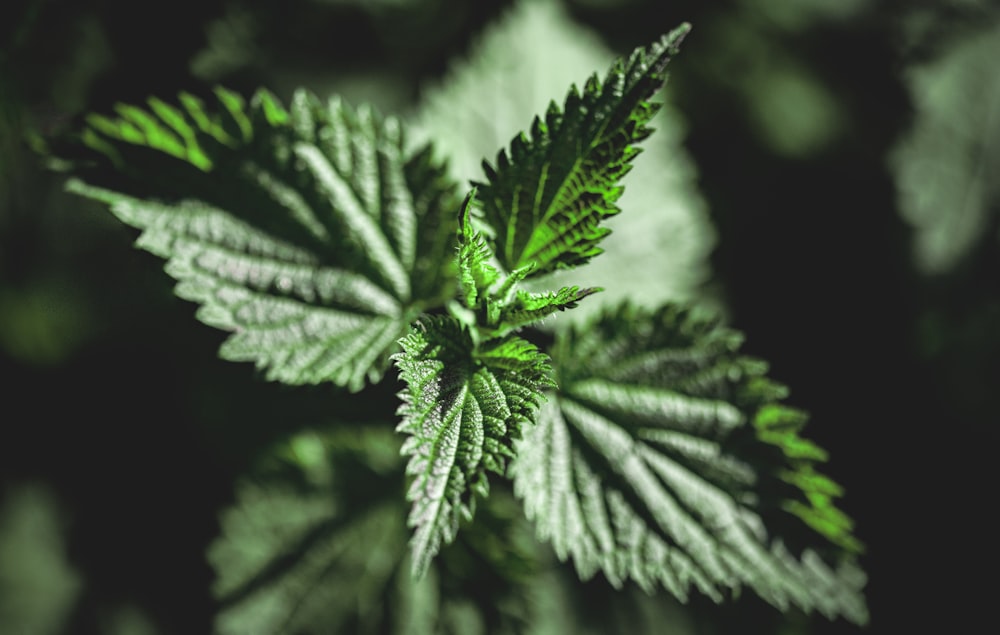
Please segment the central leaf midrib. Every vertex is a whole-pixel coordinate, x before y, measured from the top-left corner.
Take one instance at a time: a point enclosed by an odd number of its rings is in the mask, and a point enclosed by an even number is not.
[[[613,112],[603,118],[586,151],[582,153],[576,153],[576,157],[571,166],[565,173],[555,193],[549,199],[550,203],[544,212],[541,221],[536,223],[532,232],[522,251],[515,268],[523,266],[531,262],[531,256],[537,254],[545,247],[545,243],[541,236],[540,229],[544,227],[559,213],[559,209],[553,202],[561,200],[562,195],[570,186],[573,176],[580,169],[580,165],[586,162],[595,150],[606,142],[604,137],[608,126],[613,117]],[[543,175],[539,180],[539,189],[547,182],[548,172],[548,167],[551,163],[552,136],[548,136]],[[579,127],[583,129],[585,122],[592,121],[595,114],[595,110],[589,110],[584,120],[580,122]],[[537,219],[539,211],[536,207],[533,211],[533,217]],[[593,97],[595,103],[603,94],[598,94]],[[628,109],[629,113],[634,109],[634,105]],[[540,197],[536,194],[535,200],[539,201]],[[542,266],[547,263],[538,263]]]
[[[428,458],[428,472],[423,475],[426,481],[431,479],[441,465],[447,467],[447,477],[437,479],[434,488],[429,487],[424,490],[433,507],[432,522],[424,524],[428,531],[428,540],[440,525],[445,506],[452,504],[447,499],[446,493],[457,459],[460,443],[460,433],[462,410],[468,394],[468,381],[462,381],[456,398],[450,401],[449,407],[442,418],[442,424],[431,442],[431,451]],[[454,435],[454,443],[444,447],[444,443],[448,436],[448,432],[456,428],[457,425],[458,429]],[[447,451],[446,455],[442,450]]]

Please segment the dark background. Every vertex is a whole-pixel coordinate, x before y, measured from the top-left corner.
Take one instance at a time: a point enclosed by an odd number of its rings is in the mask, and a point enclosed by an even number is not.
[[[687,19],[696,27],[671,72],[671,99],[687,122],[687,144],[718,235],[711,261],[713,294],[726,305],[731,323],[748,334],[746,351],[771,361],[773,377],[792,386],[794,404],[813,413],[808,435],[832,453],[828,471],[848,489],[843,506],[857,521],[869,578],[870,633],[967,632],[995,593],[995,533],[987,522],[997,480],[990,461],[998,438],[995,389],[1000,379],[1000,309],[997,187],[986,199],[986,225],[949,265],[928,273],[914,258],[915,231],[901,213],[896,181],[887,158],[915,127],[915,98],[906,81],[908,70],[944,57],[969,38],[995,30],[1000,13],[991,3],[952,2],[831,3],[817,0],[680,2],[579,0],[566,3],[573,15],[623,53]],[[73,129],[84,112],[210,86],[191,62],[206,46],[211,24],[235,12],[248,22],[252,53],[215,63],[213,80],[246,93],[263,84],[297,78],[376,77],[383,88],[385,110],[406,108],[510,3],[418,0],[392,2],[221,0],[164,3],[7,0],[0,13],[0,510],[24,487],[40,485],[56,510],[67,561],[80,581],[66,633],[120,632],[197,633],[208,631],[214,607],[204,549],[218,532],[217,514],[232,498],[232,481],[272,439],[325,416],[337,401],[330,388],[291,389],[258,381],[251,367],[217,361],[214,352],[224,336],[194,321],[192,306],[176,299],[157,259],[130,247],[134,234],[104,212],[62,193],[63,176],[46,171],[33,148],[41,138]],[[769,134],[758,97],[789,64],[834,98],[835,129],[815,143]],[[771,609],[740,605],[720,608],[705,632],[759,632],[753,620]],[[807,632],[856,632],[849,625],[814,620]],[[956,99],[954,126],[975,130],[976,122]],[[395,391],[391,385],[371,391],[370,407],[375,409]],[[997,151],[989,127],[980,134],[984,156]],[[129,632],[121,607],[142,615]]]

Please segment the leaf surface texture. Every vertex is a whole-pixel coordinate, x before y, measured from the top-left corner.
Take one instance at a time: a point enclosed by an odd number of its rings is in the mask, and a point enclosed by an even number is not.
[[[648,47],[636,49],[629,58],[615,62],[603,81],[593,74],[581,91],[572,87],[561,109],[553,101],[543,118],[536,117],[528,134],[515,136],[508,151],[502,149],[494,164],[483,162],[487,180],[479,186],[485,218],[496,233],[496,253],[502,265],[510,271],[533,265],[532,276],[582,264],[602,251],[597,245],[610,231],[600,223],[620,211],[615,204],[622,192],[620,181],[631,168],[631,160],[640,152],[634,145],[652,133],[647,125],[660,106],[648,100],[666,81],[665,67],[689,28],[685,24]]]
[[[422,98],[413,118],[413,135],[430,141],[448,160],[449,169],[458,181],[482,180],[482,157],[492,157],[539,114],[544,113],[551,100],[565,98],[565,87],[582,82],[596,69],[608,69],[616,56],[598,32],[575,20],[562,1],[542,0],[514,3],[473,41],[466,59],[454,61],[443,80],[422,86]],[[668,98],[648,125],[656,133],[642,145],[642,156],[630,164],[635,167],[620,181],[625,190],[615,204],[625,212],[600,221],[613,232],[599,242],[605,252],[576,269],[559,271],[525,282],[538,284],[534,291],[577,285],[604,288],[598,301],[587,301],[557,319],[580,321],[599,312],[602,303],[614,304],[626,300],[651,307],[700,296],[703,283],[709,277],[708,256],[715,238],[706,204],[697,188],[697,169],[683,146],[687,128]],[[635,276],[636,271],[657,271],[655,276]]]
[[[414,573],[422,575],[442,545],[454,541],[460,521],[472,519],[477,499],[486,497],[489,491],[486,471],[504,474],[508,460],[514,457],[513,445],[542,398],[541,390],[549,384],[547,357],[526,340],[513,336],[475,346],[467,329],[453,318],[430,318],[422,320],[401,342],[403,351],[394,358],[406,387],[398,414],[403,418],[397,429],[408,436],[401,452],[410,457],[406,472],[413,477],[406,497],[413,503],[408,523],[416,529],[411,543]]]
[[[652,313],[625,306],[588,325],[562,332],[552,352],[558,391],[543,405],[536,425],[517,446],[518,456],[512,468],[516,491],[542,537],[551,541],[560,559],[571,558],[584,579],[600,571],[617,587],[630,579],[649,591],[660,585],[684,600],[692,587],[718,601],[745,585],[782,610],[792,605],[864,624],[868,614],[860,591],[865,579],[849,554],[861,548],[851,533],[851,521],[832,505],[840,489],[813,468],[826,455],[797,434],[805,416],[776,402],[786,390],[765,378],[766,364],[738,354],[740,335],[673,305]],[[779,503],[821,533],[844,552],[839,565],[830,566],[812,549],[797,557],[780,541],[768,537],[760,509]]]
[[[179,107],[152,99],[148,109],[119,105],[117,119],[92,116],[82,140],[122,176],[109,177],[97,168],[70,184],[70,190],[106,202],[119,219],[142,230],[137,245],[167,260],[166,270],[178,281],[177,294],[202,305],[197,317],[206,323],[233,333],[220,350],[224,359],[255,362],[270,379],[295,384],[329,381],[354,390],[381,377],[398,340],[421,310],[441,304],[450,294],[456,200],[454,186],[426,149],[407,154],[400,123],[366,108],[354,110],[336,98],[325,103],[306,91],[298,91],[287,109],[268,93],[260,90],[247,104],[237,94],[219,89],[214,109],[191,95],[181,95]]]

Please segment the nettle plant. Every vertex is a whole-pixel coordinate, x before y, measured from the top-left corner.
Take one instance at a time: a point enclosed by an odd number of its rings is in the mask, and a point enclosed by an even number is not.
[[[475,583],[448,583],[446,575],[483,576],[484,565],[521,571],[490,577],[484,625],[511,624],[500,587],[524,582],[523,567],[539,553],[515,544],[503,496],[490,508],[490,473],[510,479],[526,516],[561,561],[571,560],[582,580],[600,573],[617,589],[631,581],[652,594],[659,586],[685,601],[693,589],[719,602],[747,586],[769,603],[864,623],[867,617],[851,522],[834,504],[841,488],[814,468],[827,454],[799,434],[807,416],[783,403],[787,389],[766,377],[766,364],[740,354],[741,334],[678,304],[648,311],[631,304],[611,307],[583,326],[544,318],[573,308],[601,290],[577,285],[545,290],[546,275],[596,258],[627,174],[659,106],[651,100],[666,80],[665,67],[687,32],[686,24],[576,87],[501,151],[465,195],[428,148],[408,150],[400,121],[299,90],[288,107],[263,89],[248,100],[221,88],[213,105],[183,93],[177,105],[150,98],[147,108],[119,105],[116,118],[91,115],[81,138],[94,159],[68,184],[71,191],[106,203],[118,218],[142,231],[136,245],[165,259],[178,296],[199,303],[198,320],[231,333],[219,352],[224,359],[254,362],[268,379],[289,384],[332,383],[352,393],[383,380],[393,365],[403,383],[397,415],[401,449],[383,429],[300,438],[286,448],[307,478],[281,495],[242,490],[240,506],[223,519],[224,540],[209,553],[220,572],[221,631],[299,632],[318,624],[408,628],[463,631],[460,609],[441,607],[476,594]],[[366,464],[372,479],[393,473],[400,454],[406,459],[409,552],[398,534],[399,506],[349,494],[366,486],[360,476],[340,476],[348,462]],[[794,551],[765,530],[765,520],[781,515],[822,538],[820,548]],[[239,549],[239,536],[255,523],[282,528],[263,554]],[[469,557],[464,565],[445,548],[462,534]]]

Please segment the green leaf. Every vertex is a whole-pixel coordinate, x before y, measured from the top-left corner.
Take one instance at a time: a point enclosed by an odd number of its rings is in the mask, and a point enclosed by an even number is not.
[[[335,98],[325,104],[305,91],[297,92],[288,110],[267,92],[258,92],[248,105],[237,94],[219,90],[219,106],[212,110],[194,96],[182,95],[180,107],[150,99],[150,111],[121,105],[118,120],[93,115],[83,141],[107,156],[114,165],[109,175],[106,163],[93,170],[80,167],[86,181],[70,181],[69,190],[108,203],[119,220],[143,230],[137,245],[168,260],[165,270],[178,280],[177,295],[202,304],[197,317],[208,324],[233,332],[219,353],[226,359],[255,362],[273,380],[296,384],[330,381],[354,390],[380,378],[399,339],[419,312],[443,304],[452,294],[455,186],[431,157],[428,148],[407,155],[400,123],[363,107],[356,112]]]
[[[453,318],[433,317],[421,320],[401,342],[403,352],[393,357],[407,388],[400,394],[404,403],[397,412],[403,418],[397,430],[409,435],[401,451],[410,457],[406,472],[414,478],[406,496],[413,503],[408,523],[416,529],[411,543],[414,573],[422,576],[441,546],[454,540],[461,520],[472,519],[477,498],[485,498],[489,491],[486,470],[503,475],[508,460],[514,456],[513,445],[541,399],[541,389],[550,384],[548,358],[533,345],[515,336],[487,342],[476,349],[469,331]]]
[[[518,289],[513,302],[508,305],[501,314],[501,323],[511,327],[515,327],[535,323],[555,313],[575,308],[580,300],[604,289],[591,287],[582,289],[577,286],[561,288],[557,291],[536,293]]]
[[[932,59],[911,64],[902,75],[913,105],[913,120],[889,157],[895,179],[900,213],[913,228],[913,252],[915,263],[925,275],[939,275],[950,273],[968,259],[972,250],[980,247],[986,253],[994,252],[1000,236],[997,201],[1000,196],[996,176],[1000,169],[1000,147],[984,140],[997,138],[1000,133],[1000,118],[997,113],[1000,96],[1000,83],[995,64],[1000,54],[1000,21],[990,20],[960,38],[951,38]],[[933,38],[930,34],[911,35],[915,41]],[[914,19],[913,25],[923,23]]]
[[[0,575],[0,632],[54,634],[67,631],[84,586],[82,577],[72,562],[64,535],[65,522],[58,498],[46,487],[38,483],[7,482],[0,500],[0,560],[4,562]]]
[[[649,591],[661,585],[683,600],[692,586],[717,601],[745,585],[782,610],[792,605],[864,624],[868,616],[861,590],[865,580],[849,553],[861,547],[850,533],[850,521],[831,504],[841,490],[814,470],[814,463],[825,458],[820,449],[796,435],[804,420],[803,414],[775,403],[787,391],[764,377],[765,363],[739,355],[740,334],[672,305],[652,313],[624,306],[590,324],[560,334],[552,354],[559,389],[540,410],[535,427],[517,447],[517,459],[511,467],[517,493],[542,537],[551,540],[560,559],[572,558],[584,579],[600,571],[617,587],[630,578]],[[811,549],[796,558],[780,539],[769,539],[765,528],[774,520],[766,510],[779,503],[844,550],[839,566],[829,566]]]
[[[647,125],[659,106],[648,101],[666,80],[665,67],[689,29],[686,23],[650,46],[636,49],[627,60],[617,60],[603,81],[593,74],[580,93],[575,86],[570,90],[562,110],[552,102],[543,120],[535,117],[530,135],[515,136],[508,151],[499,152],[495,167],[484,161],[487,182],[479,186],[486,220],[496,232],[497,255],[502,265],[510,271],[533,265],[532,275],[540,275],[557,269],[578,266],[602,251],[597,245],[609,232],[600,222],[620,211],[615,204],[623,191],[619,184],[639,150],[633,146],[651,133]]]
[[[459,282],[463,300],[467,308],[476,309],[488,300],[488,291],[501,277],[500,272],[491,264],[494,259],[494,255],[483,234],[473,229],[470,211],[477,190],[473,188],[467,196],[462,206],[459,221],[459,249],[457,257]]]
[[[381,598],[399,567],[398,561],[405,553],[405,532],[396,495],[401,467],[396,438],[387,430],[339,424],[332,433],[302,432],[272,449],[251,473],[238,480],[235,504],[221,515],[221,536],[211,545],[207,556],[217,573],[213,591],[221,606],[215,624],[218,635],[253,633],[302,633],[355,631],[356,625],[382,619]]]
[[[420,581],[410,575],[403,501],[397,494],[403,477],[397,436],[386,428],[368,428],[339,424],[333,431],[301,433],[271,449],[263,462],[238,480],[235,503],[221,515],[221,534],[209,548],[208,559],[217,573],[213,590],[220,608],[214,624],[217,635],[345,633],[373,634],[380,633],[520,633],[535,615],[527,585],[534,573],[537,545],[513,497],[494,495],[479,513],[476,532],[447,549]]]
[[[422,98],[413,116],[412,136],[428,140],[447,158],[450,172],[458,181],[482,180],[482,157],[492,157],[538,113],[544,113],[551,99],[562,100],[569,85],[582,82],[596,69],[608,68],[616,56],[598,32],[574,19],[563,2],[556,0],[515,1],[472,42],[467,58],[453,61],[443,79],[422,86]],[[625,212],[601,221],[612,232],[599,244],[606,252],[580,267],[525,281],[533,292],[580,284],[605,288],[600,298],[557,316],[558,321],[580,321],[599,312],[602,303],[615,304],[626,300],[651,307],[702,296],[708,275],[708,256],[715,241],[706,203],[698,191],[696,167],[683,146],[686,133],[683,117],[668,100],[648,125],[655,129],[655,136],[643,144],[642,156],[621,182],[626,188],[617,203]]]
[[[476,323],[486,334],[486,338],[501,336],[514,329],[538,322],[556,312],[576,307],[580,300],[601,290],[597,288],[564,287],[554,292],[530,292],[517,287],[533,271],[533,265],[528,265],[503,276],[493,264],[495,260],[494,253],[483,234],[473,229],[470,210],[477,194],[474,187],[464,202],[459,222],[459,250],[457,261],[460,287],[465,306],[475,313]]]

